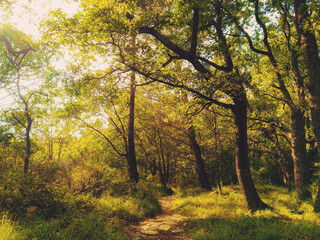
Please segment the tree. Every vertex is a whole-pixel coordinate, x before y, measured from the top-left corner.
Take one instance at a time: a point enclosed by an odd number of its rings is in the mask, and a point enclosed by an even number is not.
[[[127,147],[128,147],[127,152],[128,169],[130,180],[135,183],[138,183],[139,177],[137,167],[136,155],[135,150],[134,129],[135,131],[134,124],[134,119],[135,113],[134,115],[135,107],[135,95],[136,89],[135,74],[136,73],[132,72],[130,77],[131,81],[130,86],[130,93],[129,110],[128,129],[127,142],[128,140]]]
[[[295,0],[293,1],[295,16],[294,20],[295,22],[295,26],[298,33],[299,38],[298,38],[300,46],[303,51],[304,59],[308,73],[308,80],[306,84],[308,91],[308,97],[311,110],[312,120],[312,125],[314,134],[319,148],[320,144],[320,61],[318,45],[315,33],[316,27],[313,23],[313,18],[318,16],[318,11],[313,11],[313,6],[319,11],[319,4],[315,1],[308,2],[304,0]],[[318,190],[315,206],[315,211],[320,213],[320,195]]]
[[[195,166],[199,181],[201,187],[206,190],[211,190],[211,185],[206,171],[206,167],[204,162],[199,144],[196,138],[195,126],[192,122],[192,118],[186,113],[191,105],[187,99],[187,94],[185,93],[168,89],[164,86],[160,86],[153,84],[155,86],[149,86],[144,88],[139,95],[139,100],[137,109],[139,117],[137,131],[140,132],[136,134],[139,144],[143,151],[145,160],[150,167],[153,175],[158,171],[163,186],[166,186],[169,180],[175,181],[177,176],[179,177],[183,165]],[[193,171],[191,168],[188,172]]]
[[[266,206],[260,199],[254,186],[249,167],[248,158],[247,129],[247,99],[245,89],[243,85],[247,79],[237,68],[234,68],[234,61],[231,54],[229,45],[224,31],[226,27],[223,10],[222,2],[212,2],[210,8],[215,12],[209,16],[205,16],[205,7],[208,8],[208,3],[201,5],[197,3],[188,4],[183,10],[193,10],[193,16],[186,21],[191,23],[187,25],[191,29],[186,32],[191,34],[190,41],[185,42],[189,45],[189,50],[185,50],[172,41],[160,30],[166,25],[156,19],[153,26],[142,24],[139,28],[139,34],[147,34],[152,36],[171,52],[169,55],[174,54],[164,65],[168,64],[175,59],[182,59],[190,63],[197,72],[201,74],[203,79],[208,82],[214,76],[214,72],[211,68],[223,72],[222,76],[226,78],[229,82],[220,81],[217,86],[212,88],[217,88],[229,96],[232,100],[233,104],[227,104],[201,94],[193,88],[189,88],[182,84],[173,84],[169,82],[161,80],[156,77],[150,77],[149,73],[142,72],[135,69],[143,75],[150,78],[155,81],[161,82],[176,87],[181,87],[190,91],[214,104],[222,106],[231,110],[235,118],[236,132],[236,167],[240,186],[245,198],[248,208],[255,210],[266,207]],[[200,39],[201,34],[209,38],[214,36],[216,40],[218,50],[223,58],[219,60],[224,62],[224,65],[220,65],[201,55],[202,54],[206,55],[200,47],[207,39]],[[204,25],[209,34],[207,35],[201,31]],[[203,13],[202,19],[200,20],[200,13]],[[208,92],[208,89],[203,90]]]
[[[307,85],[308,91],[308,97],[310,104],[312,115],[312,123],[314,131],[315,136],[319,145],[320,142],[320,62],[319,51],[316,37],[315,36],[315,27],[312,23],[313,15],[318,14],[316,11],[312,11],[312,6],[318,7],[316,3],[310,2],[310,3],[304,0],[294,0],[295,22],[295,26],[299,35],[299,42],[300,46],[303,51],[304,58],[306,66],[308,73],[308,80]]]
[[[137,116],[138,116],[135,135],[137,142],[138,157],[140,160],[140,165],[144,167],[145,176],[148,176],[150,173],[154,176],[158,175],[160,182],[164,189],[167,189],[169,184],[173,182],[181,170],[182,160],[185,154],[182,149],[187,145],[184,138],[183,139],[184,133],[181,129],[181,121],[176,115],[176,103],[180,100],[178,96],[160,86],[145,86],[139,88],[139,95],[137,95]]]
[[[291,140],[292,148],[292,155],[294,166],[294,172],[296,192],[298,197],[303,198],[312,196],[308,188],[308,178],[310,179],[308,168],[308,164],[306,158],[306,143],[305,120],[304,114],[305,110],[305,92],[301,67],[299,65],[299,55],[296,49],[297,43],[294,32],[292,30],[292,24],[288,16],[290,13],[290,6],[286,3],[278,2],[273,5],[270,3],[271,7],[276,9],[281,16],[276,26],[267,27],[266,23],[262,18],[261,10],[269,5],[262,5],[259,0],[253,1],[253,14],[259,27],[260,27],[263,34],[261,41],[263,43],[256,43],[256,45],[265,46],[262,50],[255,46],[255,44],[248,32],[239,24],[240,20],[236,21],[236,24],[240,32],[245,36],[248,41],[250,49],[255,53],[267,57],[274,73],[276,81],[276,84],[272,84],[274,88],[280,91],[282,95],[282,100],[289,108],[291,116],[291,122],[292,136]],[[285,64],[290,66],[291,74],[284,71],[285,67],[279,63],[279,58],[285,58],[280,51],[283,51],[288,54],[288,59],[282,60]],[[282,33],[283,40],[278,44],[273,46],[270,39],[274,39],[279,33]],[[297,97],[287,89],[289,84],[295,84],[297,95]],[[288,85],[285,81],[287,76],[292,79]],[[278,42],[281,38],[278,35]]]
[[[184,89],[212,104],[216,104],[231,110],[235,118],[236,132],[236,165],[240,186],[245,197],[248,208],[255,210],[266,207],[257,193],[250,172],[248,160],[247,129],[247,100],[245,84],[250,78],[245,71],[240,70],[241,65],[234,67],[236,63],[232,56],[231,45],[236,43],[233,38],[226,34],[227,29],[231,26],[223,10],[225,4],[231,9],[240,6],[225,3],[219,1],[191,2],[183,4],[179,1],[173,1],[175,7],[171,7],[171,2],[162,1],[160,9],[156,3],[130,3],[108,1],[101,3],[83,1],[83,11],[70,19],[66,19],[64,15],[59,15],[59,19],[52,25],[56,34],[64,36],[63,42],[92,49],[92,53],[100,54],[110,49],[117,54],[113,59],[147,79],[168,85],[172,87]],[[130,37],[137,37],[136,46],[139,46],[138,57],[130,55]],[[182,64],[182,74],[172,67],[172,62]],[[216,97],[216,92],[221,94]],[[83,39],[79,43],[77,39]],[[222,101],[228,99],[227,103]],[[164,60],[168,56],[169,60]]]
[[[196,163],[196,167],[201,185],[202,188],[207,190],[211,190],[211,185],[208,178],[205,167],[204,162],[202,156],[200,147],[196,139],[196,134],[194,128],[195,127],[191,125],[188,129],[188,134],[190,146],[194,156]]]
[[[128,73],[120,71],[115,74],[112,72],[103,73],[96,71],[95,73],[87,72],[78,78],[81,80],[75,82],[71,88],[69,94],[72,99],[75,92],[79,92],[74,100],[67,104],[66,108],[67,110],[66,116],[77,119],[85,126],[93,130],[106,140],[120,157],[125,157],[127,161],[127,166],[129,181],[134,184],[138,183],[139,178],[137,166],[135,144],[135,126],[134,128],[136,83],[134,72]],[[118,137],[111,136],[110,130],[115,132]],[[120,86],[115,83],[120,80],[124,82]],[[129,107],[129,113],[126,115],[124,111]],[[110,125],[107,132],[104,125]],[[126,81],[128,78],[129,84]]]
[[[22,50],[18,51],[13,50],[9,41],[3,34],[0,38],[0,40],[4,42],[8,51],[12,55],[6,55],[8,61],[9,69],[13,70],[16,77],[16,87],[18,96],[23,105],[23,110],[24,120],[21,119],[21,117],[16,116],[14,112],[12,112],[13,119],[19,123],[25,130],[25,141],[26,145],[25,149],[24,168],[24,173],[27,173],[29,168],[29,163],[31,152],[31,146],[30,133],[32,125],[33,119],[32,119],[29,107],[29,102],[34,92],[29,93],[27,96],[22,96],[20,82],[21,81],[20,77],[22,70],[22,64],[25,58],[30,51],[33,50],[30,46]]]
[[[12,126],[15,123],[21,127],[24,131],[25,152],[24,161],[24,173],[27,173],[29,169],[29,164],[32,151],[31,140],[31,130],[35,116],[34,109],[37,102],[35,95],[41,93],[36,90],[30,90],[22,81],[34,80],[34,78],[40,78],[45,77],[38,72],[39,66],[43,67],[43,73],[45,72],[44,67],[48,60],[48,56],[44,49],[43,50],[40,46],[38,52],[34,48],[40,44],[36,43],[32,43],[35,47],[31,47],[30,45],[24,38],[29,40],[31,43],[31,38],[27,36],[23,33],[14,29],[4,29],[2,33],[1,38],[5,45],[5,49],[1,52],[3,57],[2,62],[2,76],[4,85],[8,90],[14,92],[12,94],[16,101],[18,107],[7,110]],[[22,46],[20,51],[18,47],[15,51],[12,46]]]

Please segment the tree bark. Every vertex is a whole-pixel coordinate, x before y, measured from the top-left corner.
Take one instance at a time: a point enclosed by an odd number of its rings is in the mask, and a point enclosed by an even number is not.
[[[295,20],[295,25],[299,35],[301,47],[303,51],[304,59],[308,73],[309,81],[307,84],[307,87],[309,91],[308,97],[310,105],[312,118],[312,123],[313,131],[319,147],[320,145],[320,60],[317,42],[314,32],[314,29],[312,29],[312,24],[310,20],[310,16],[307,1],[305,0],[294,0]],[[315,212],[320,212],[320,195],[319,190],[314,207]],[[319,188],[320,191],[320,185]]]
[[[249,166],[248,150],[247,135],[247,103],[246,94],[243,90],[243,92],[239,92],[239,95],[233,98],[233,100],[235,105],[232,109],[233,113],[235,117],[236,133],[236,144],[235,148],[236,162],[236,168],[239,184],[242,192],[245,198],[247,208],[254,211],[268,207],[260,198],[258,194],[254,185]]]
[[[193,126],[190,126],[188,130],[189,133],[188,134],[189,139],[190,147],[193,153],[195,160],[196,164],[196,168],[201,186],[201,188],[205,189],[209,191],[211,190],[211,185],[208,178],[206,171],[204,162],[202,156],[200,147],[196,139],[196,136],[195,131]]]
[[[320,60],[318,47],[316,38],[312,28],[312,25],[310,21],[310,16],[308,12],[308,8],[306,0],[294,0],[295,18],[295,23],[300,39],[307,70],[308,71],[309,81],[307,85],[309,92],[308,98],[310,102],[311,111],[312,117],[312,122],[313,130],[319,146],[320,143]]]
[[[308,166],[306,157],[305,124],[305,120],[304,115],[300,108],[296,108],[291,111],[292,141],[292,154],[294,167],[294,171],[295,185],[297,196],[301,198],[306,198],[311,197],[311,194],[307,187],[308,183],[307,178],[308,180],[307,171]]]
[[[24,173],[27,173],[29,169],[29,164],[31,153],[31,145],[30,134],[32,123],[32,119],[28,111],[28,109],[26,109],[26,113],[25,113],[27,118],[26,135],[26,155],[24,161]]]
[[[221,152],[222,154],[222,149],[221,145],[220,134],[218,136],[218,132],[217,130],[218,128],[217,123],[217,119],[215,111],[214,112],[214,132],[215,142],[216,160],[216,168],[217,178],[217,182],[220,192],[222,192],[221,182],[220,175],[220,166],[219,162],[220,154]],[[220,148],[220,152],[219,154],[218,143],[219,142]]]
[[[159,148],[157,148],[159,161],[159,172],[161,184],[162,184],[164,189],[167,189],[167,185],[169,178],[169,165],[168,163],[169,159],[167,154],[167,162],[165,159],[165,153],[164,151],[162,137],[161,137],[159,129],[157,129],[157,134],[159,138]]]
[[[139,173],[138,175],[136,156],[135,152],[134,131],[134,120],[135,100],[135,93],[136,89],[135,80],[135,73],[133,72],[132,71],[131,76],[130,94],[129,113],[128,129],[127,146],[127,155],[128,171],[130,180],[134,183],[138,183],[139,179]]]

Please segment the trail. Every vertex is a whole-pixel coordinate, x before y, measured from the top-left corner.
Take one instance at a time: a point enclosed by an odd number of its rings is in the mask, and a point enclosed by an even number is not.
[[[133,225],[129,226],[126,230],[127,235],[130,240],[189,240],[184,234],[182,229],[183,225],[187,218],[175,212],[172,209],[172,196],[168,196],[160,199],[159,201],[162,208],[162,213],[153,218],[148,218],[138,224],[140,225]]]

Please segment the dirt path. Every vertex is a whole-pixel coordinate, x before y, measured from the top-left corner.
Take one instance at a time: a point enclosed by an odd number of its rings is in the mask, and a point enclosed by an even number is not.
[[[126,230],[127,235],[130,240],[188,240],[188,238],[184,235],[182,227],[186,219],[186,217],[174,212],[172,209],[172,196],[168,196],[160,199],[159,201],[162,208],[162,213],[156,217],[147,219],[143,221],[138,225],[133,225],[129,226]]]

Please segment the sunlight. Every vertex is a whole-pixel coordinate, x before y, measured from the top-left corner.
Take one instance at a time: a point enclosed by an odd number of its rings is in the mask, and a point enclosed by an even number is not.
[[[147,1],[99,0],[0,0],[0,130],[0,240],[19,239],[45,240],[49,239],[96,240],[155,239],[233,240],[254,239],[320,239],[320,186],[319,182],[320,124],[320,58],[319,54],[320,6],[319,1],[274,1],[268,0],[232,1],[163,0]]]
[[[0,19],[2,26],[7,25],[11,25],[27,34],[31,36],[36,40],[40,40],[41,36],[39,29],[41,22],[48,16],[50,11],[57,9],[61,9],[69,15],[71,15],[77,12],[79,8],[79,4],[77,2],[65,0],[49,0],[51,1],[35,0],[32,1],[28,0],[19,0],[13,4],[10,9],[0,9]],[[1,108],[5,108],[11,105],[14,100],[10,93],[8,93],[8,90],[2,88],[0,91],[0,98]],[[21,83],[25,86],[31,87],[33,89],[39,86],[39,80],[34,80],[32,81],[25,81],[25,83]],[[65,66],[65,64],[60,61],[57,65]]]
[[[47,1],[39,0],[30,1],[28,0],[18,0],[12,7],[12,14],[8,17],[8,9],[2,9],[0,19],[3,24],[12,24],[20,30],[24,31],[26,34],[31,35],[37,39],[41,38],[40,37],[40,33],[38,28],[42,20],[46,18],[51,10],[57,9],[61,8],[66,13],[71,15],[77,12],[79,8],[79,4],[77,2],[64,0],[52,0],[48,2]]]

